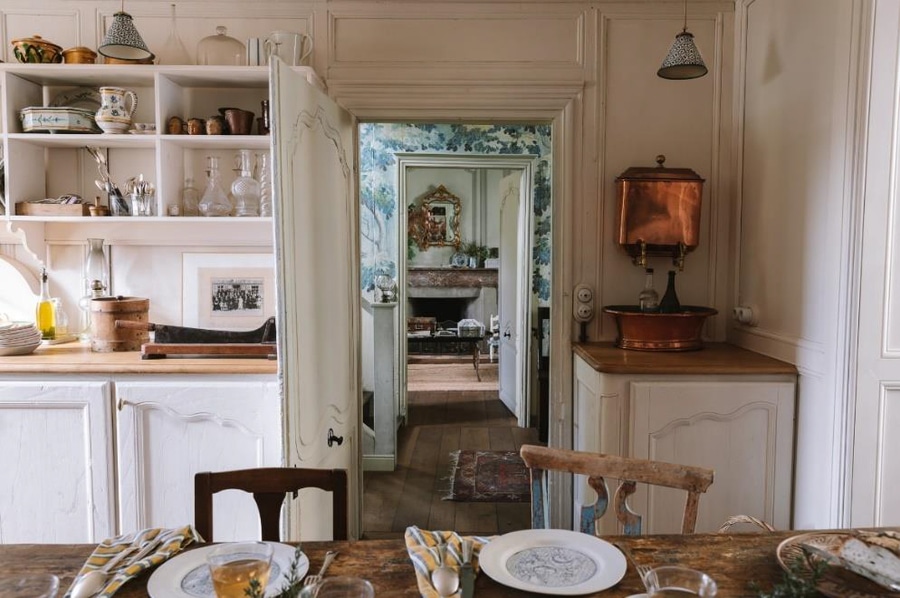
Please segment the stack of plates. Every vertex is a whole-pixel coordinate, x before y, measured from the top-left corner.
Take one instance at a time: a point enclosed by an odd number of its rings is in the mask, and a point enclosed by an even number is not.
[[[41,334],[37,327],[32,323],[13,323],[0,325],[0,356],[23,355],[33,352],[41,343]]]

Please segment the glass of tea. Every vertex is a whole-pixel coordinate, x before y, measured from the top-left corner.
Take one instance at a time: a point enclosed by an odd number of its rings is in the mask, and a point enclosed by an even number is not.
[[[649,596],[653,597],[676,596],[686,597],[691,596],[699,596],[705,598],[715,597],[717,593],[717,584],[710,576],[703,572],[688,568],[677,566],[661,566],[653,569],[646,575],[645,580]]]
[[[320,583],[315,585],[312,593],[307,595],[315,596],[313,598],[374,598],[375,595],[373,586],[370,582],[362,578],[347,576],[326,577]]]
[[[261,593],[264,593],[269,580],[270,569],[273,552],[273,545],[265,542],[239,542],[217,545],[207,555],[207,561],[216,598],[243,598],[247,596],[246,590],[252,586],[258,587]]]

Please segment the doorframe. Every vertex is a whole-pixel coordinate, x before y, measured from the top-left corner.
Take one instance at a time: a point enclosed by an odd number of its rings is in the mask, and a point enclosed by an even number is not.
[[[413,84],[398,84],[394,81],[360,82],[343,81],[333,77],[328,79],[330,96],[356,116],[357,122],[460,122],[541,122],[551,124],[552,163],[551,170],[553,197],[551,202],[550,341],[552,356],[549,374],[549,416],[548,445],[560,448],[573,448],[573,432],[573,355],[571,349],[575,336],[572,301],[574,280],[575,237],[575,210],[580,201],[575,192],[583,187],[591,169],[596,167],[596,157],[585,156],[587,142],[581,130],[585,113],[584,81],[547,81],[540,84],[481,81],[467,81],[465,85],[450,85],[437,81],[419,81]],[[573,510],[571,477],[555,471],[550,477],[550,522],[553,527],[571,529]],[[361,493],[350,499],[356,502],[361,526]],[[356,476],[361,489],[363,473],[361,466]]]
[[[408,411],[408,346],[406,334],[407,308],[407,255],[405,250],[408,240],[407,197],[407,170],[414,168],[440,168],[498,170],[503,169],[519,171],[524,185],[517,220],[527,230],[523,241],[527,241],[527,247],[518,246],[519,255],[532,255],[533,241],[534,181],[537,156],[526,154],[464,154],[425,152],[397,152],[398,180],[398,207],[397,212],[398,246],[397,272],[398,286],[398,321],[396,342],[399,348],[398,371],[399,413],[405,421]],[[521,326],[517,346],[516,384],[522,391],[522,397],[516,397],[519,413],[515,413],[520,427],[526,427],[531,409],[531,394],[529,369],[531,341],[530,326],[533,303],[531,289],[533,261],[528,259],[524,279],[518,279],[520,297],[524,297],[524,301],[517,301],[516,322],[525,322],[525,327]]]

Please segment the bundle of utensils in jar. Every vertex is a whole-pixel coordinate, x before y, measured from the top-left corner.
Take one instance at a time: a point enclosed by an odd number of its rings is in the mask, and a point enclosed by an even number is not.
[[[155,185],[148,181],[144,181],[144,174],[140,174],[136,177],[132,177],[126,180],[125,189],[126,195],[131,196],[132,206],[132,216],[152,216],[155,193]]]

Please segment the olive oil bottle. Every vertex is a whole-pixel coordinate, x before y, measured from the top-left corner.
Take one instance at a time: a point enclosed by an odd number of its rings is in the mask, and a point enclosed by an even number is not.
[[[41,294],[36,309],[36,324],[41,333],[42,339],[51,340],[55,338],[56,334],[56,326],[55,307],[50,297],[48,285],[48,277],[46,269],[42,269],[41,282]]]

